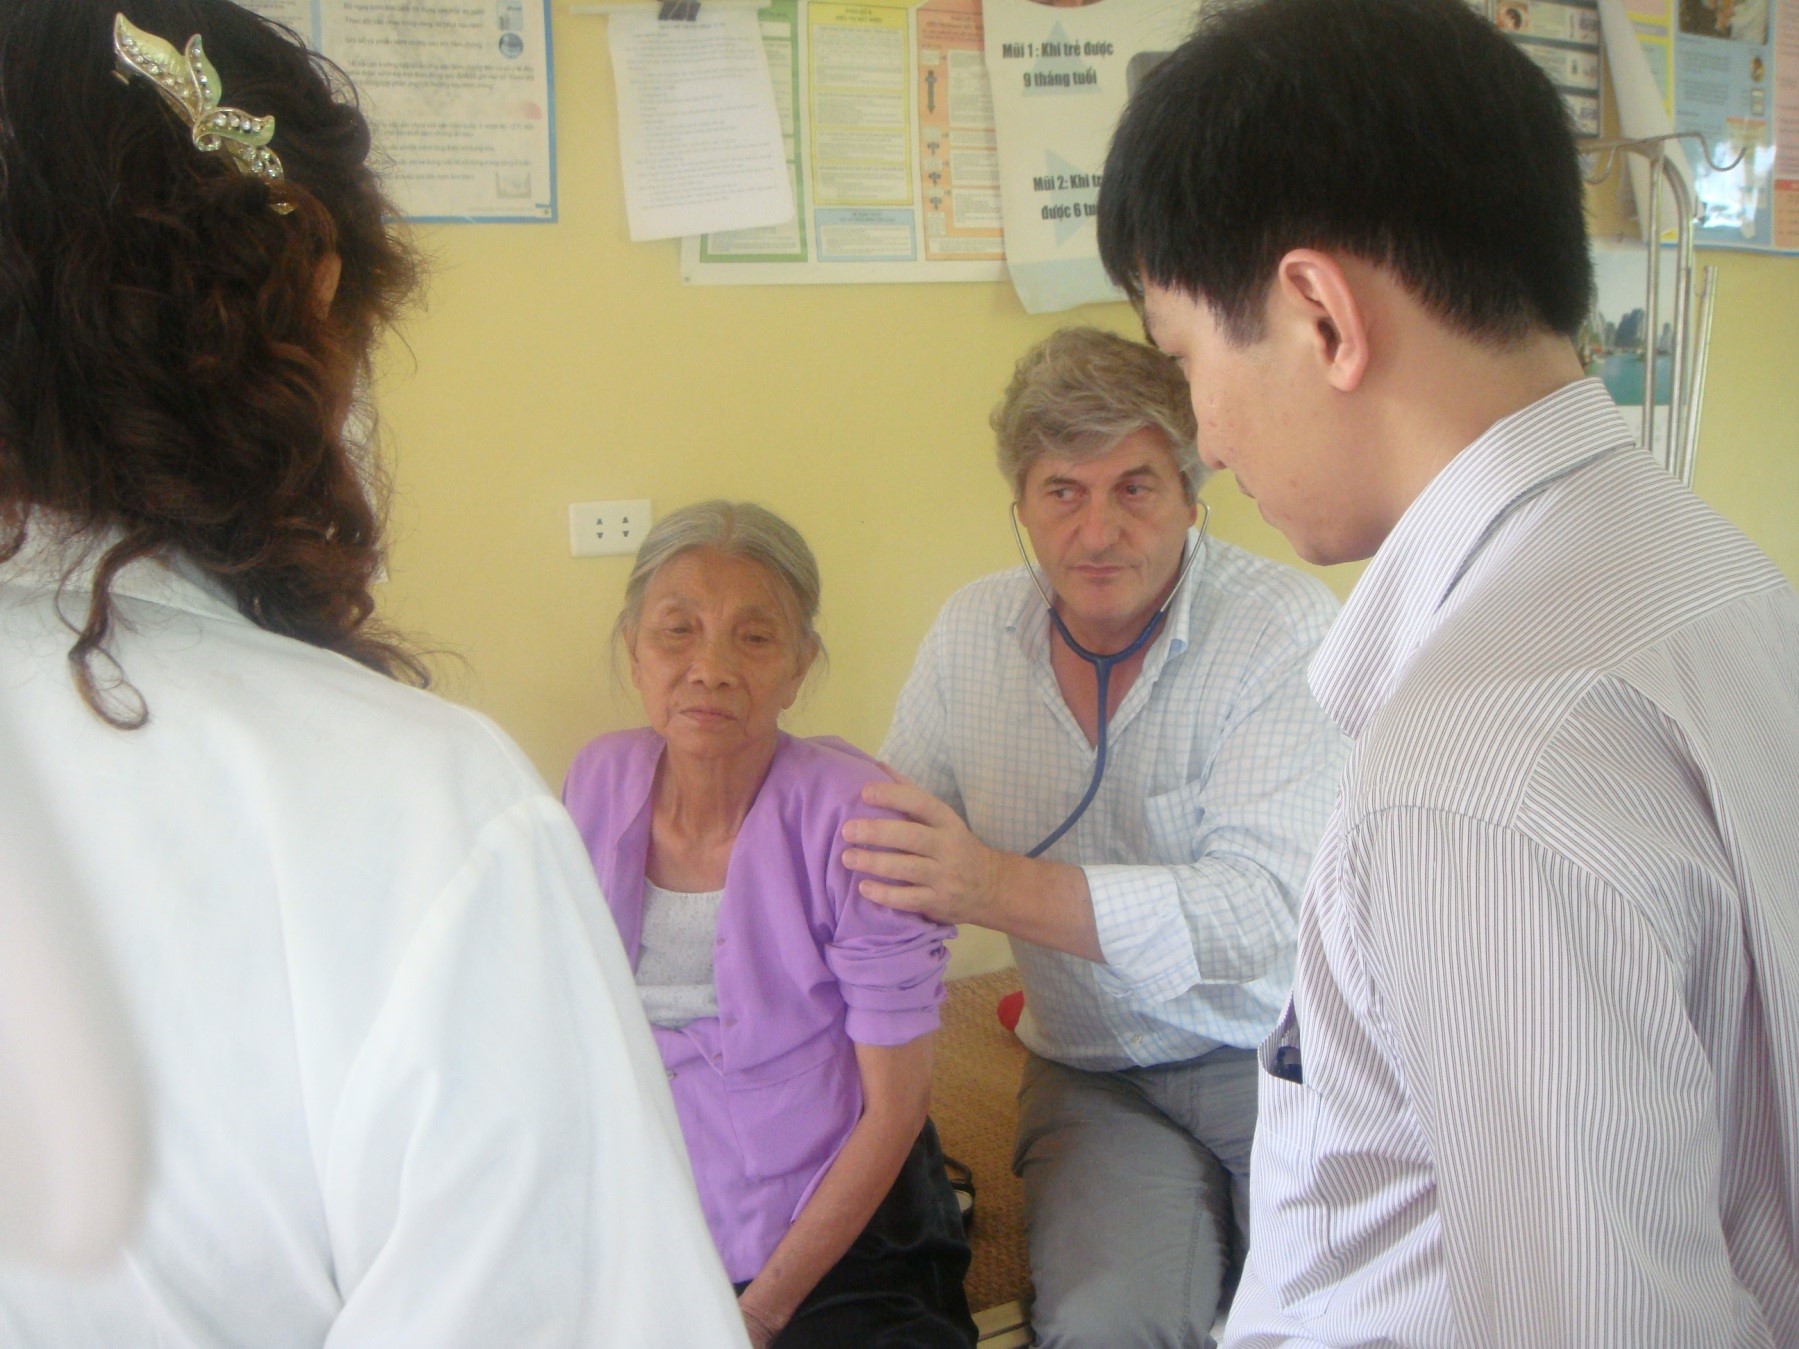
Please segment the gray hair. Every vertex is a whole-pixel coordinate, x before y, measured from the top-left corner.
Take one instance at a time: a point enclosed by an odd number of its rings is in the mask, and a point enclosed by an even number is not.
[[[1209,474],[1196,450],[1196,424],[1188,384],[1177,363],[1156,349],[1095,327],[1070,327],[1057,331],[1027,352],[1018,362],[1004,398],[990,416],[1000,468],[1020,499],[1030,467],[1045,453],[1082,459],[1103,455],[1125,437],[1143,428],[1155,429],[1165,437],[1190,505]]]
[[[653,525],[642,541],[626,586],[623,607],[613,629],[613,642],[627,647],[641,619],[644,597],[651,581],[664,565],[695,549],[707,549],[758,563],[773,580],[794,624],[799,652],[822,654],[823,647],[815,626],[821,598],[821,580],[816,558],[795,527],[765,508],[752,503],[710,500],[677,509]]]

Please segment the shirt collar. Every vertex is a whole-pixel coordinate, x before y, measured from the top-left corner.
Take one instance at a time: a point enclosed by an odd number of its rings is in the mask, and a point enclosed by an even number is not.
[[[1191,527],[1187,532],[1183,566],[1194,548],[1204,550],[1205,554],[1194,559],[1169,599],[1164,629],[1151,643],[1144,669],[1146,675],[1150,673],[1152,659],[1158,665],[1188,649],[1191,626],[1192,596],[1210,560],[1210,535]],[[1037,584],[1032,581],[1032,573],[1047,587],[1047,579],[1039,568],[1033,566],[1018,573],[1027,583],[1019,603],[1005,624],[1006,630],[1014,634],[1029,659],[1048,661],[1049,625]],[[1163,651],[1157,660],[1158,648]]]
[[[26,543],[12,559],[0,564],[0,581],[29,586],[60,594],[89,594],[93,591],[95,573],[104,554],[124,535],[116,526],[86,536],[72,531],[60,514],[36,508],[28,517]],[[133,560],[114,577],[111,594],[202,615],[246,622],[223,584],[182,555],[173,551]]]
[[[1348,736],[1357,737],[1391,696],[1413,655],[1441,622],[1441,607],[1500,522],[1517,505],[1557,479],[1614,450],[1635,445],[1632,434],[1601,381],[1588,379],[1575,382],[1499,421],[1446,465],[1408,508],[1378,550],[1309,667],[1309,681],[1315,697]]]

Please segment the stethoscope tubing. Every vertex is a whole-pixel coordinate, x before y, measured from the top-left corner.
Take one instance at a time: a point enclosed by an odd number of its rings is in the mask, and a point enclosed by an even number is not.
[[[1097,697],[1096,756],[1093,773],[1083,796],[1070,814],[1052,832],[1024,855],[1030,858],[1039,857],[1063,837],[1084,815],[1098,794],[1107,766],[1109,742],[1109,680],[1114,667],[1141,651],[1159,631],[1188,573],[1203,549],[1209,526],[1209,509],[1202,500],[1203,516],[1197,541],[1183,563],[1167,599],[1150,618],[1135,639],[1119,651],[1106,655],[1090,651],[1072,636],[1025,551],[1014,504],[1010,516],[1015,542],[1028,572],[1043,598],[1051,625],[1075,656],[1095,668]]]

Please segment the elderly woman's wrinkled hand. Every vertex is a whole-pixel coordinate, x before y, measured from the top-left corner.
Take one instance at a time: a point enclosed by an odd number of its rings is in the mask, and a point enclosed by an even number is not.
[[[952,809],[904,778],[892,783],[871,783],[862,790],[863,803],[907,816],[903,820],[855,819],[844,824],[844,838],[851,846],[843,855],[844,866],[873,878],[860,881],[860,892],[868,899],[898,909],[920,913],[940,923],[993,925],[1005,855],[983,844]]]

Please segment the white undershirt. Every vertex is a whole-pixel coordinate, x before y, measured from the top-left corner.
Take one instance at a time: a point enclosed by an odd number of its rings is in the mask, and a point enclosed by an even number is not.
[[[694,1021],[719,1015],[713,957],[723,890],[694,894],[665,890],[646,879],[640,948],[635,976],[645,1013],[651,1024],[675,1030]]]

